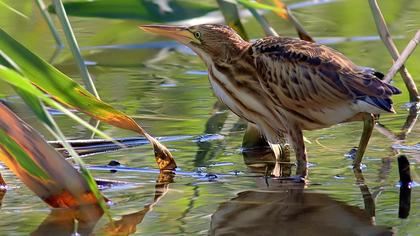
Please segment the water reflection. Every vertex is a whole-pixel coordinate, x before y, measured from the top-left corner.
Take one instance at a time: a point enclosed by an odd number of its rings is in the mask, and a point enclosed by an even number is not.
[[[375,213],[376,215],[375,199],[374,201],[375,196],[378,196],[378,194],[373,195],[370,191],[368,186],[366,185],[364,177],[362,173],[361,169],[353,169],[355,176],[357,185],[358,185],[362,195],[364,203],[365,209],[366,214],[371,218],[373,224],[374,221],[375,223]]]
[[[0,209],[2,205],[2,201],[6,192],[6,189],[5,189],[1,187],[0,188]]]
[[[1,190],[3,186],[6,186],[6,183],[1,174],[0,172],[0,188]]]
[[[215,142],[197,142],[198,149],[194,159],[194,166],[202,166],[206,165],[208,161],[219,155],[224,151],[225,147],[226,146],[221,143],[224,142],[220,140]],[[221,103],[222,102],[217,101],[213,106],[212,114],[205,124],[205,129],[203,133],[206,134],[211,134],[220,133],[228,118],[229,113],[226,106]],[[215,149],[214,146],[220,147]]]
[[[273,151],[268,147],[266,148],[260,147],[258,148],[250,148],[243,150],[242,155],[243,153],[244,162],[248,168],[251,172],[264,173],[264,176],[268,177],[272,172],[275,166],[275,157]],[[295,164],[290,162],[290,153],[286,154],[287,155],[282,155],[282,159],[280,163],[280,167],[276,176],[280,176],[280,178],[287,178],[291,176],[291,170],[294,165]]]
[[[409,216],[411,205],[411,194],[412,180],[410,172],[410,165],[408,160],[406,156],[402,155],[398,157],[398,164],[400,180],[400,184],[399,205],[399,209],[398,214],[399,218],[405,219]]]
[[[160,199],[164,197],[168,191],[168,187],[169,183],[173,182],[174,174],[169,172],[167,173],[162,173],[158,176],[155,187],[155,194],[153,199],[151,203],[146,205],[140,210],[136,212],[121,216],[121,219],[108,224],[97,232],[97,235],[127,235],[135,233],[137,229],[137,225],[141,223],[148,212],[152,210],[154,206],[158,203]]]
[[[223,135],[229,135],[229,133],[240,131],[245,128],[245,133],[243,138],[242,147],[244,149],[254,149],[258,149],[263,151],[270,146],[268,144],[265,140],[254,124],[244,121],[231,112],[223,103],[218,100],[214,103],[213,107],[212,114],[207,121],[205,127],[204,134],[214,134],[219,133]],[[216,157],[225,150],[226,145],[221,140],[216,142],[197,142],[198,150],[195,157],[195,166],[201,166],[206,165],[208,161]]]
[[[414,103],[409,105],[408,113],[405,122],[402,126],[399,133],[396,133],[389,129],[384,125],[379,122],[375,126],[376,129],[382,134],[394,142],[394,146],[393,144],[392,147],[398,155],[401,152],[396,148],[406,140],[407,136],[411,131],[415,125],[417,121],[418,117],[420,113],[420,103]]]
[[[239,193],[236,197],[227,202],[221,204],[216,212],[212,215],[209,235],[321,235],[393,235],[392,230],[386,227],[374,225],[374,221],[371,215],[366,211],[354,206],[333,199],[326,194],[310,192],[305,189],[305,183],[297,183],[292,181],[275,179],[268,179],[269,185],[261,177],[257,182],[258,189]]]
[[[65,208],[52,209],[50,213],[31,235],[83,235],[129,235],[135,233],[137,229],[137,225],[141,223],[148,212],[150,212],[159,201],[168,191],[168,184],[173,182],[174,174],[172,173],[161,173],[157,179],[155,187],[155,195],[151,203],[144,206],[141,210],[121,216],[121,219],[109,223],[99,229],[94,230],[96,224],[103,215],[103,212],[99,206],[93,205],[86,206],[76,209],[63,209]],[[0,191],[0,204],[4,194],[4,193]],[[102,179],[101,184],[105,184]]]
[[[364,210],[333,199],[326,194],[307,191],[306,182],[296,182],[294,178],[289,178],[293,164],[286,161],[280,165],[281,169],[280,178],[268,178],[267,174],[273,169],[275,158],[270,149],[264,150],[248,150],[243,153],[245,163],[252,172],[266,172],[266,178],[256,178],[257,189],[240,192],[236,197],[220,205],[216,212],[212,215],[209,235],[270,235],[274,234],[279,235],[392,235],[393,231],[389,228],[375,225],[375,197],[379,194],[372,194],[365,182],[361,170],[354,171],[356,181],[360,189],[364,202]]]
[[[2,201],[6,192],[6,183],[1,174],[0,172],[0,207],[1,209]]]
[[[92,232],[97,222],[101,217],[103,213],[99,206],[93,205],[89,205],[75,210],[73,209],[63,209],[65,208],[52,209],[51,212],[31,235],[35,236],[54,235],[90,235]]]

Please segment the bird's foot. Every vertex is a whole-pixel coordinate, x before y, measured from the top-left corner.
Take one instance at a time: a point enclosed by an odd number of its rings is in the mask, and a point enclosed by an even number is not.
[[[304,162],[299,162],[297,163],[296,176],[300,176],[301,178],[306,179],[306,178],[308,174],[307,163],[306,161]]]

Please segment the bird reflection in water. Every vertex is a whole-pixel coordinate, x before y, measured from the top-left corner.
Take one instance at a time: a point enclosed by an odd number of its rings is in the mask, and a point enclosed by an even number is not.
[[[236,197],[220,205],[216,212],[212,215],[209,235],[393,235],[392,229],[386,227],[374,225],[374,218],[369,209],[374,209],[374,206],[365,206],[366,210],[335,200],[325,194],[306,191],[304,182],[298,182],[284,178],[257,178],[257,185],[258,189],[240,192]],[[274,161],[274,156],[270,158],[271,152],[268,152],[259,157],[263,162],[259,167],[255,160],[250,160],[250,153],[245,154],[245,161],[252,170],[263,171],[264,162]],[[286,171],[291,165],[284,168],[285,173],[290,174],[290,170]],[[375,204],[371,200],[369,204]]]

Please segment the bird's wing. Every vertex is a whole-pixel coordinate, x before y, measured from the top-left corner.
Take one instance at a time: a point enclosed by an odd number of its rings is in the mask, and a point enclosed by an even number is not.
[[[310,106],[314,108],[320,107],[331,107],[335,104],[369,96],[381,99],[387,99],[393,94],[399,93],[399,90],[381,81],[372,73],[357,66],[342,54],[332,49],[325,46],[296,39],[279,37],[267,37],[253,43],[250,49],[259,75],[259,79],[266,92],[270,94],[272,98],[288,106],[306,107]]]

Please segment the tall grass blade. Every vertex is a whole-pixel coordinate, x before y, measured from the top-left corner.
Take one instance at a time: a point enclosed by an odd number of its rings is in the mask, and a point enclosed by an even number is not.
[[[245,6],[245,7],[255,9],[269,10],[272,11],[277,14],[285,14],[287,17],[287,13],[286,11],[283,7],[279,7],[253,1],[249,0],[235,0],[238,2]]]
[[[71,51],[76,61],[82,77],[86,88],[91,93],[97,98],[99,99],[99,95],[88,71],[87,67],[83,58],[81,55],[80,50],[72,29],[69,21],[67,17],[66,12],[62,3],[61,0],[53,0],[56,12],[61,24],[68,43]]]
[[[175,161],[167,148],[162,145],[131,118],[125,114],[106,103],[97,99],[94,95],[90,94],[87,90],[48,63],[27,49],[2,30],[0,28],[0,55],[5,54],[19,67],[23,75],[40,89],[52,96],[55,100],[68,107],[76,109],[94,118],[108,123],[114,126],[136,132],[146,137],[153,146],[155,153],[155,159],[160,169],[173,170],[176,166]],[[76,118],[74,114],[65,109],[64,112],[73,118]],[[64,109],[59,105],[46,100],[51,104],[58,109]],[[12,84],[17,87],[19,84]]]
[[[235,0],[238,2],[248,9],[252,14],[257,21],[259,22],[267,36],[278,36],[278,34],[270,25],[267,21],[264,16],[260,15],[256,9],[258,9],[269,10],[278,13],[276,14],[281,14],[285,12],[282,9],[269,5],[252,1],[246,0]]]
[[[315,42],[315,40],[310,36],[299,22],[290,9],[286,7],[287,13],[289,17],[289,21],[293,24],[297,32],[300,39],[311,42]]]
[[[217,2],[222,13],[224,17],[226,24],[228,25],[232,28],[245,40],[249,40],[249,38],[241,22],[237,6],[238,5],[233,2],[232,2],[224,0],[217,0]]]
[[[0,121],[0,159],[21,179],[23,183],[40,197],[44,201],[52,207],[66,207],[75,208],[83,205],[96,204],[98,203],[97,199],[91,191],[89,185],[81,175],[57,152],[50,146],[45,141],[39,134],[26,123],[20,119],[4,105],[0,103],[0,112],[2,115]]]
[[[45,110],[43,106],[39,101],[38,96],[43,100],[48,103],[52,105],[57,104],[56,102],[49,98],[40,91],[33,86],[27,79],[22,77],[14,71],[4,66],[0,66],[0,78],[14,85],[17,90],[20,94],[24,95],[24,99],[31,107],[40,119],[56,138],[60,141],[76,162],[78,164],[79,164],[82,175],[85,179],[91,191],[97,200],[99,205],[107,215],[112,222],[112,219],[106,206],[105,200],[100,193],[94,180],[89,171],[84,167],[84,163],[71,146],[67,143],[66,139],[59,128],[56,124],[51,116]],[[19,162],[22,167],[26,162]],[[23,156],[22,153],[18,156]],[[71,112],[68,113],[72,114]]]
[[[35,2],[37,5],[41,13],[41,14],[47,23],[48,26],[50,30],[57,45],[57,48],[64,48],[64,45],[58,32],[44,3],[43,0],[35,0]]]
[[[278,36],[278,34],[274,29],[267,21],[264,16],[260,15],[257,11],[256,9],[252,8],[248,8],[248,9],[260,24],[262,27],[264,31],[267,36]]]
[[[12,85],[19,94],[24,96],[23,98],[41,121],[49,125],[49,119],[47,116],[45,111],[43,111],[43,107],[37,102],[39,99],[44,102],[50,106],[55,108],[62,112],[77,122],[105,139],[112,140],[112,138],[101,131],[96,129],[67,109],[43,93],[38,89],[26,78],[21,76],[21,75],[7,67],[0,65],[0,79]]]
[[[18,15],[22,17],[27,20],[29,20],[29,17],[23,13],[19,11],[5,3],[1,0],[0,1],[0,6],[2,6],[8,9]]]
[[[45,112],[49,119],[52,124],[49,128],[51,129],[51,133],[55,136],[57,140],[60,140],[62,144],[66,149],[75,162],[79,165],[79,169],[81,173],[88,185],[91,191],[95,197],[98,201],[98,204],[108,217],[109,221],[113,224],[113,221],[110,213],[106,205],[106,202],[103,196],[100,192],[94,179],[89,170],[85,167],[85,163],[83,161],[72,147],[67,141],[64,135],[61,131],[56,123],[49,113]]]

